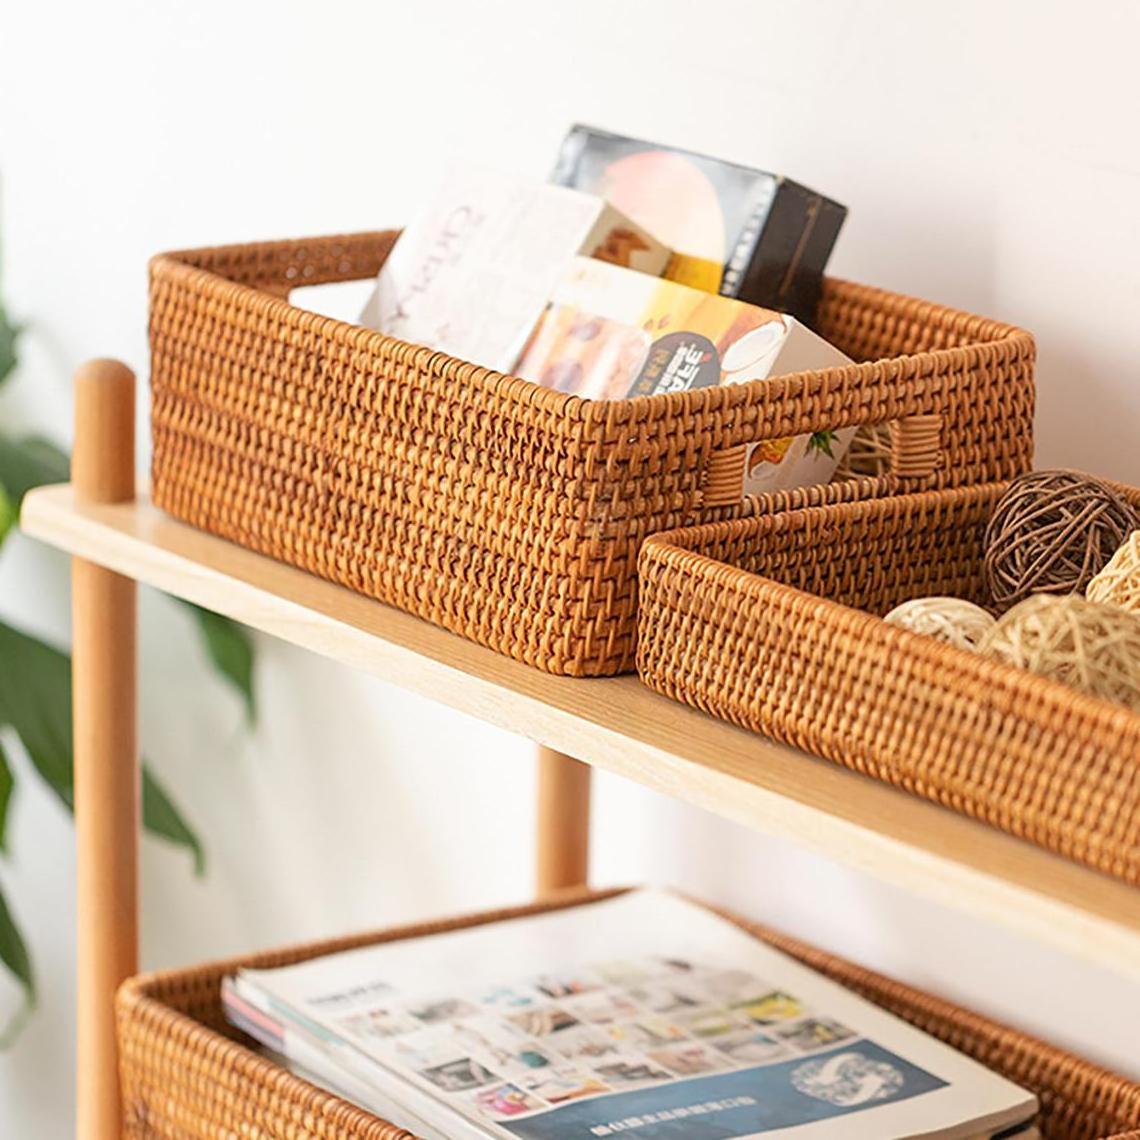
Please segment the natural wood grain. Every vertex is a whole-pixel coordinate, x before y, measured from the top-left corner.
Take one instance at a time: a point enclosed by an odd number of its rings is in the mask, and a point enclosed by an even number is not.
[[[1140,891],[905,793],[675,704],[649,691],[632,676],[584,681],[546,675],[356,594],[173,521],[144,501],[114,506],[78,505],[67,486],[34,491],[24,503],[23,526],[32,535],[165,590],[571,755],[770,834],[783,835],[919,894],[1140,979]]]
[[[113,997],[119,985],[138,969],[138,872],[139,782],[137,720],[136,584],[133,580],[77,555],[72,565],[74,770],[77,870],[77,959],[78,981],[77,1087],[77,1129],[80,1140],[116,1140],[122,1131]],[[134,375],[124,366],[111,361],[92,361],[77,372],[75,380],[76,445],[73,463],[76,499],[91,504],[132,500],[134,493]]]
[[[583,886],[588,879],[591,770],[587,765],[550,748],[539,746],[537,758],[537,863],[536,884],[540,895],[565,888]]]

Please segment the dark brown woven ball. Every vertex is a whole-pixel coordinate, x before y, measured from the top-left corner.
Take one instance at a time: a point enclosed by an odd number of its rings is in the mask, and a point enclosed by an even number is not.
[[[1062,469],[1029,473],[1014,481],[995,507],[986,532],[985,573],[994,603],[1001,611],[1035,593],[1066,594],[1081,592],[1109,560],[1140,521],[1129,503],[1108,485],[1082,474]]]

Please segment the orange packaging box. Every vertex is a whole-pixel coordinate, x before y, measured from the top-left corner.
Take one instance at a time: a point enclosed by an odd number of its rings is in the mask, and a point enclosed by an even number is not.
[[[715,385],[741,383],[794,372],[850,364],[850,359],[793,317],[589,258],[577,257],[554,289],[551,300],[513,370],[519,375],[558,390],[594,399],[620,399]],[[829,431],[822,425],[814,434],[753,444],[746,463],[745,493],[757,493],[829,481],[854,430]]]

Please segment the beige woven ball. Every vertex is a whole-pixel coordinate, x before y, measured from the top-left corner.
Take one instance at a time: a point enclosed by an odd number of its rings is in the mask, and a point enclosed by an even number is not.
[[[935,596],[913,599],[902,603],[889,612],[883,619],[889,623],[912,632],[929,636],[962,649],[976,651],[980,642],[995,624],[995,619],[984,609],[964,599],[950,596]]]
[[[1140,712],[1140,617],[1115,606],[1096,603],[1076,595],[1058,596],[1041,594],[1025,600],[1001,617],[979,647],[982,654],[1068,684],[1082,691]]]
[[[1135,530],[1118,550],[1102,571],[1093,578],[1086,590],[1086,597],[1093,602],[1113,604],[1140,614],[1140,530]]]

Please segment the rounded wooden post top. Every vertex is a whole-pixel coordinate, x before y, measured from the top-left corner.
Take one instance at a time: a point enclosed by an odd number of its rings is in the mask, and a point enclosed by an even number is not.
[[[75,443],[72,460],[72,482],[77,498],[91,502],[121,502],[133,499],[135,492],[135,375],[125,364],[113,359],[94,359],[83,364],[75,373]]]

